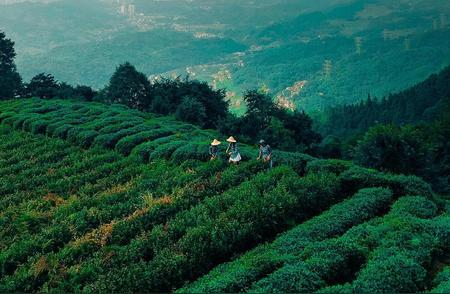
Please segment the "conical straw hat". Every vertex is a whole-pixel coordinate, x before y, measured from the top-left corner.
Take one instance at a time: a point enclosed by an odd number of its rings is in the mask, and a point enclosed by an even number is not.
[[[211,144],[213,146],[217,146],[221,144],[221,142],[216,139],[215,138]]]
[[[232,143],[236,143],[237,142],[235,138],[232,136],[230,136],[227,140],[227,142]]]

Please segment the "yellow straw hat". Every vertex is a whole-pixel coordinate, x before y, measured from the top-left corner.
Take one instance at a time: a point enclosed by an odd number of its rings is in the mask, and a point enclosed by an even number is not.
[[[232,143],[236,143],[237,142],[235,138],[232,136],[230,136],[227,140],[227,142]]]
[[[215,138],[211,144],[213,146],[217,146],[221,144],[221,142],[216,139]]]

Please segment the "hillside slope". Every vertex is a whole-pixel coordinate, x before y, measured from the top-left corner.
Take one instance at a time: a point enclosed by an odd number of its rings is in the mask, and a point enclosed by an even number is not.
[[[442,113],[450,102],[450,92],[449,88],[450,80],[450,67],[447,67],[443,70],[430,76],[425,80],[417,84],[412,87],[384,98],[376,100],[372,98],[370,100],[356,104],[344,105],[333,107],[328,109],[321,115],[325,117],[323,122],[318,122],[318,128],[323,135],[335,135],[343,138],[356,135],[365,131],[376,124],[393,124],[397,125],[414,124],[418,124],[432,121],[438,118]]]
[[[156,117],[119,106],[56,100],[48,101],[32,99],[0,102],[0,236],[0,292],[62,291],[67,292],[85,292],[172,291],[207,274],[204,278],[180,291],[235,291],[239,290],[270,291],[313,291],[348,282],[344,289],[378,289],[391,292],[425,290],[445,279],[444,271],[435,282],[434,263],[443,261],[449,245],[448,211],[435,201],[429,185],[415,177],[389,175],[358,167],[346,161],[318,160],[303,154],[279,152],[275,154],[276,167],[268,172],[263,164],[250,159],[256,150],[249,146],[241,146],[245,160],[240,166],[229,166],[224,160],[208,161],[207,144],[216,133],[178,122],[169,117]],[[385,263],[383,253],[394,245],[400,251]],[[406,268],[390,267],[400,261],[408,264]],[[349,272],[334,270],[350,263]],[[395,275],[376,269],[388,266]],[[307,284],[316,276],[316,284]]]
[[[380,97],[411,86],[450,64],[449,18],[450,6],[447,1],[372,0],[270,1],[148,1],[134,1],[137,13],[132,17],[121,15],[118,11],[120,6],[114,1],[76,1],[65,0],[50,4],[25,3],[3,7],[0,13],[0,27],[17,42],[18,68],[26,81],[42,71],[54,74],[56,79],[73,84],[86,84],[98,89],[106,85],[108,78],[118,64],[130,61],[148,76],[161,74],[167,76],[188,74],[218,87],[226,87],[234,109],[238,114],[243,112],[242,91],[262,87],[287,105],[311,112],[339,104],[356,102],[366,98],[368,93]]]

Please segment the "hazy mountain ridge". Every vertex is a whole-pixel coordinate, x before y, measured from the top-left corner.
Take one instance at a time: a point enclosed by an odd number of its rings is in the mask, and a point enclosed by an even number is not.
[[[444,1],[395,1],[377,0],[355,1],[247,1],[134,1],[135,11],[133,16],[120,15],[120,7],[109,1],[84,1],[78,2],[62,1],[52,4],[25,4],[12,6],[2,13],[8,18],[0,18],[0,26],[16,40],[18,55],[17,64],[25,79],[30,79],[34,74],[44,71],[55,74],[56,78],[73,83],[89,84],[97,88],[102,87],[117,64],[129,60],[148,76],[157,74],[172,75],[188,74],[213,83],[217,87],[226,87],[236,109],[240,109],[240,95],[243,89],[264,88],[275,96],[283,95],[287,88],[300,81],[306,81],[305,85],[299,93],[289,98],[288,102],[308,111],[314,111],[331,105],[354,102],[365,98],[368,93],[379,96],[408,87],[450,64],[450,49],[447,17],[450,13],[449,5]],[[217,79],[221,72],[229,72],[229,79]],[[28,12],[38,13],[35,18],[29,18]],[[64,8],[69,8],[71,13],[61,14]],[[11,20],[17,15],[26,21]],[[415,66],[409,66],[412,59]]]

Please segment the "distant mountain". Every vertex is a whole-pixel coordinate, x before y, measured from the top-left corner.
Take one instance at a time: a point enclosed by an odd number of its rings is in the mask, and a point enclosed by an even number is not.
[[[98,88],[103,86],[119,62],[130,61],[147,75],[188,75],[210,82],[217,87],[226,87],[233,109],[243,112],[240,95],[245,89],[260,88],[269,92],[284,105],[312,111],[318,111],[337,104],[352,103],[366,98],[368,94],[379,97],[408,87],[450,64],[450,3],[442,0],[431,1],[349,0],[319,1],[269,0],[258,1],[242,0],[190,0],[151,1],[141,0],[117,2],[111,0],[81,1],[62,0],[52,4],[28,3],[5,6],[0,11],[0,27],[16,42],[18,68],[26,80],[43,71],[55,74],[56,78],[72,83],[88,84]]]
[[[246,40],[252,48],[241,61],[246,65],[238,68],[231,67],[230,74],[235,88],[264,87],[268,89],[275,95],[279,95],[292,85],[299,82],[304,83],[304,87],[293,98],[293,102],[297,107],[311,111],[319,110],[331,105],[354,102],[366,98],[369,93],[378,97],[408,87],[450,64],[450,28],[446,18],[450,13],[450,4],[442,1],[418,1],[411,4],[407,1],[383,1],[360,1],[326,11],[307,14],[257,30],[253,31]]]

